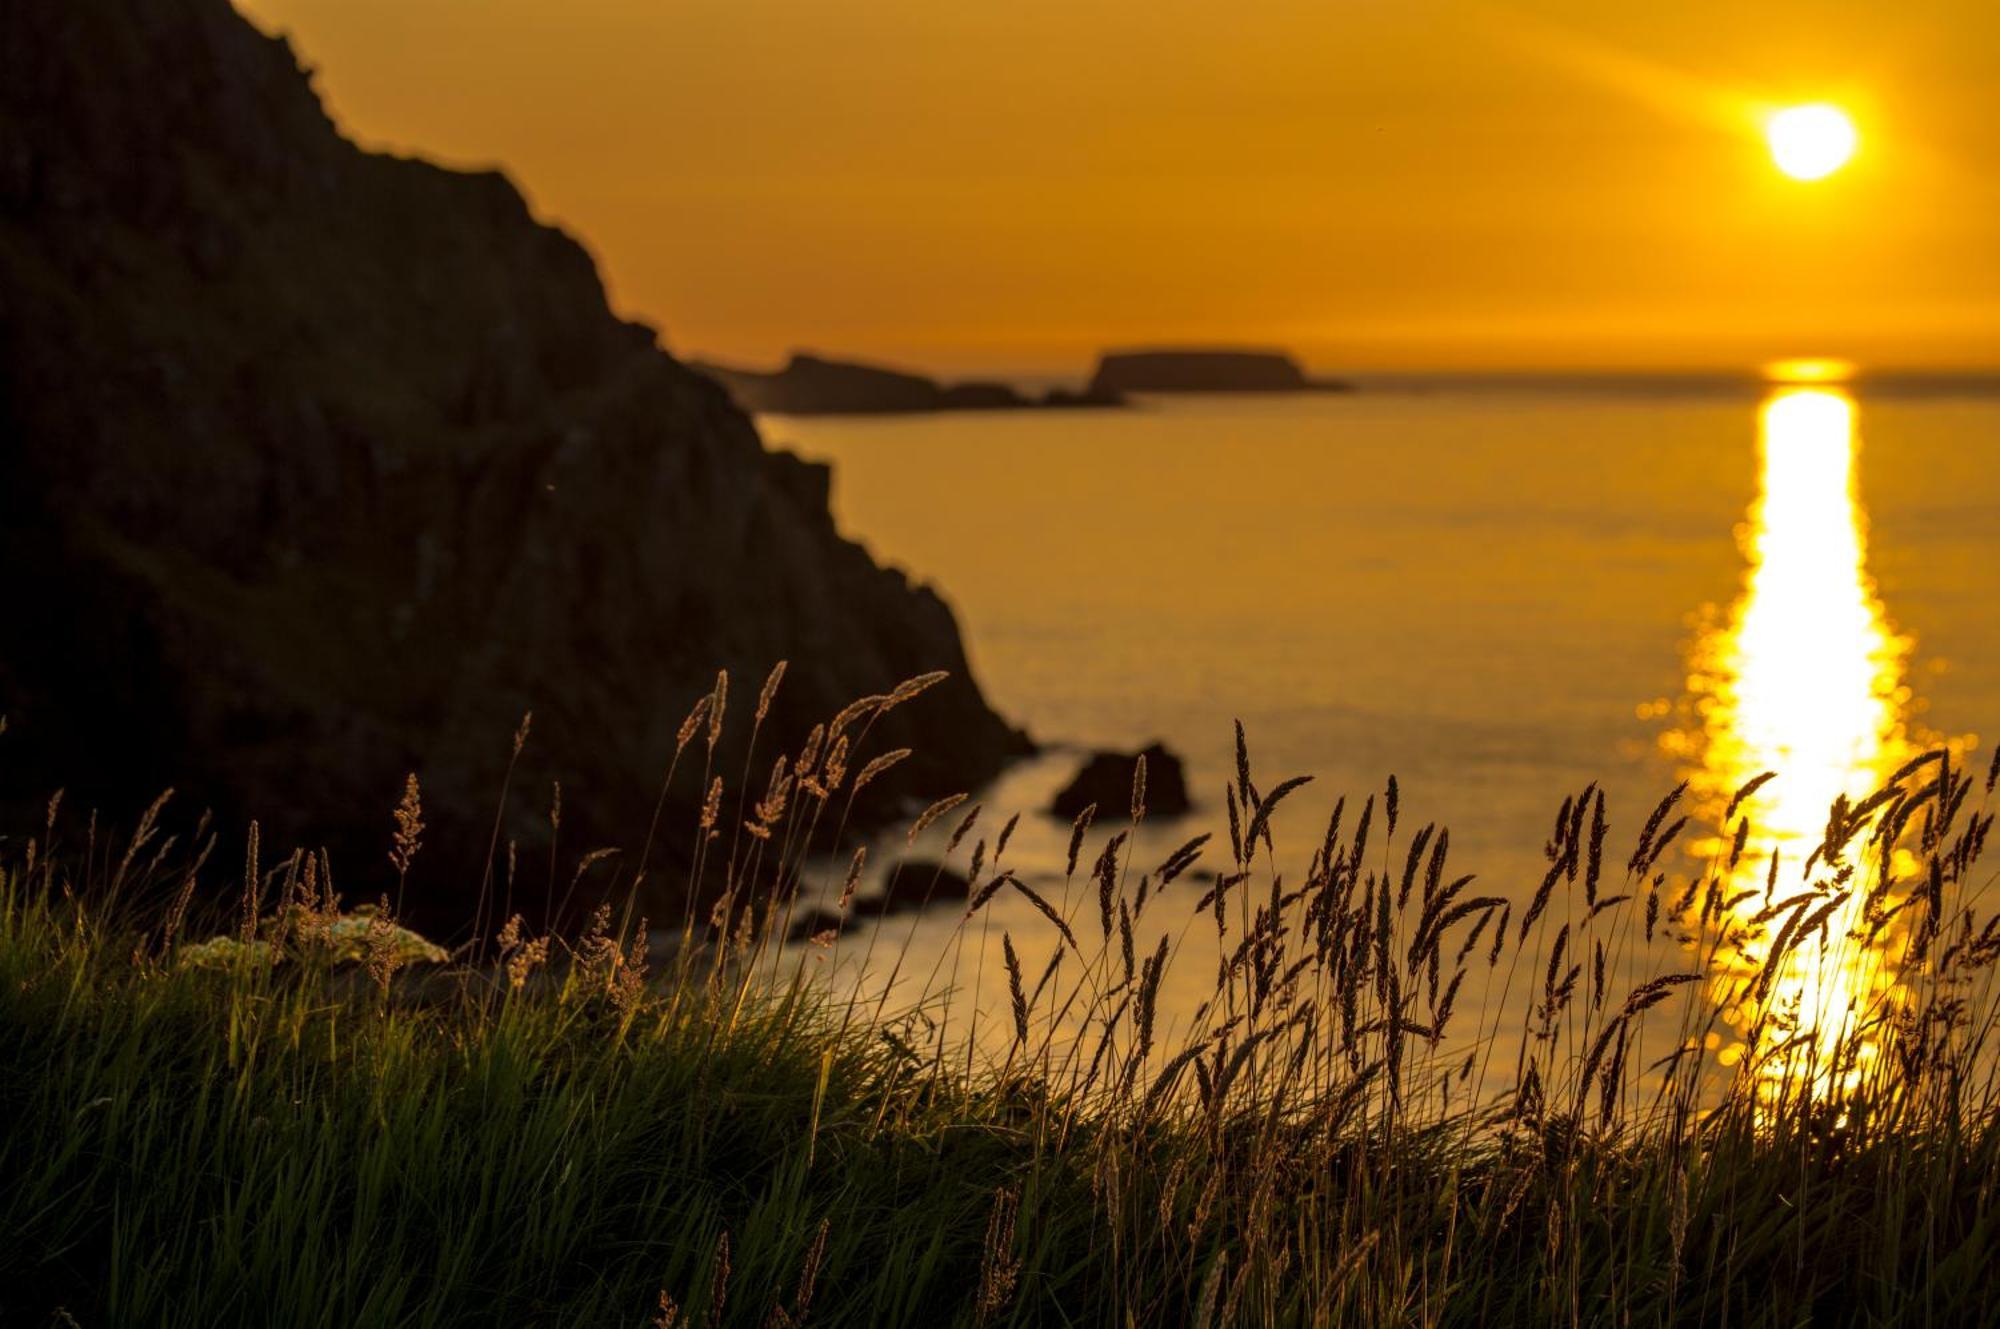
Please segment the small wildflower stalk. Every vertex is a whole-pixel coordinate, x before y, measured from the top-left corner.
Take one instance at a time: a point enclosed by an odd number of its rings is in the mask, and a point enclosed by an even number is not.
[[[425,828],[420,787],[417,775],[413,772],[407,775],[402,796],[394,813],[395,829],[388,859],[397,874],[396,908],[400,914],[405,898],[405,889],[410,869],[421,846]]]

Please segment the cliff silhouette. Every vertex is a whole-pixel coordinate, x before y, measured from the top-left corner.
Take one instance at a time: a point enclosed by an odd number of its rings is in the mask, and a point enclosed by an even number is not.
[[[575,239],[537,221],[506,177],[361,151],[336,131],[286,42],[262,35],[221,0],[23,0],[0,47],[0,381],[0,706],[12,723],[0,752],[0,788],[17,807],[58,785],[124,819],[170,783],[180,806],[264,819],[266,848],[331,844],[350,899],[375,894],[403,773],[420,773],[432,826],[429,864],[412,876],[441,914],[476,891],[511,741],[523,712],[535,712],[502,835],[545,840],[551,780],[563,781],[565,845],[631,845],[644,834],[679,723],[722,666],[734,674],[733,739],[772,664],[789,659],[760,760],[848,702],[934,668],[953,678],[877,725],[870,747],[917,750],[883,780],[885,799],[968,788],[991,776],[1026,740],[985,704],[946,603],[835,532],[826,469],[768,449],[722,388],[661,351],[653,329],[612,316],[591,257]],[[726,744],[718,768],[735,781],[743,752]],[[669,817],[699,800],[685,779]]]

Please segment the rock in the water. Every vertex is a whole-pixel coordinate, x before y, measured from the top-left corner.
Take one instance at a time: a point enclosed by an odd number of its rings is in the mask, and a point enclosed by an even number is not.
[[[1143,755],[1146,762],[1145,810],[1149,816],[1177,816],[1186,813],[1190,807],[1182,761],[1162,744],[1155,742],[1136,755],[1101,751],[1092,754],[1069,784],[1058,792],[1049,810],[1052,815],[1072,819],[1094,803],[1100,817],[1125,816],[1130,811],[1138,756]]]
[[[390,815],[407,770],[420,773],[429,829],[408,899],[455,928],[479,889],[513,734],[530,709],[533,731],[513,771],[499,839],[546,844],[551,779],[564,781],[563,846],[622,845],[636,858],[682,718],[725,666],[735,683],[716,771],[738,772],[758,686],[776,660],[791,662],[759,742],[762,763],[849,702],[935,668],[952,679],[872,725],[869,750],[915,749],[878,783],[882,802],[963,789],[989,778],[1024,742],[980,696],[947,604],[835,532],[825,469],[769,450],[723,389],[660,351],[653,329],[614,317],[584,246],[536,220],[509,180],[360,150],[334,130],[287,45],[259,33],[223,0],[39,0],[9,9],[0,54],[0,621],[0,707],[13,725],[0,769],[0,801],[24,808],[58,785],[121,822],[171,783],[183,808],[215,807],[225,826],[261,817],[267,857],[298,844],[332,846],[350,900],[388,890]],[[659,843],[686,844],[702,794],[684,762]],[[650,889],[668,895],[678,880],[654,846]]]
[[[853,898],[845,918],[835,910],[819,907],[803,909],[795,916],[786,936],[793,943],[808,941],[824,931],[838,931],[852,919],[878,918],[917,910],[933,904],[962,904],[970,899],[972,885],[965,876],[941,862],[929,859],[902,859],[886,875],[882,892]]]
[[[810,941],[825,933],[838,933],[844,924],[843,916],[835,910],[823,908],[807,908],[794,914],[785,938],[793,944]]]
[[[896,914],[944,902],[966,902],[971,896],[971,883],[965,876],[941,862],[925,859],[902,859],[886,875],[882,894],[856,899],[853,904],[854,915],[868,917]]]

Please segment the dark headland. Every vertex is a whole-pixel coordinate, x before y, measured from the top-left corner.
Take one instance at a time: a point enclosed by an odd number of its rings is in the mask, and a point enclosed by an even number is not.
[[[1125,404],[1120,394],[1094,388],[1081,393],[1058,389],[1033,397],[1006,383],[991,380],[947,383],[906,371],[796,352],[781,369],[768,372],[735,368],[709,362],[691,362],[691,366],[722,384],[741,408],[754,413],[805,415],[846,414],[896,414],[975,410],[1013,410],[1041,408],[1113,407]]]
[[[1120,395],[1174,393],[1275,393],[1349,390],[1351,385],[1339,381],[1311,379],[1293,355],[1277,350],[1162,348],[1107,352],[1101,358],[1089,386],[1088,392]]]
[[[288,45],[262,35],[222,0],[109,0],[10,7],[0,57],[0,586],[0,711],[9,721],[0,804],[37,805],[57,786],[122,826],[169,784],[184,818],[211,806],[226,827],[260,816],[268,855],[331,845],[351,899],[373,894],[405,772],[420,773],[434,861],[464,897],[427,902],[456,923],[479,890],[488,843],[548,844],[552,780],[563,781],[563,843],[620,846],[636,858],[682,718],[728,666],[733,736],[775,662],[790,660],[759,750],[774,754],[851,701],[938,668],[952,679],[876,723],[868,745],[916,752],[879,782],[894,799],[976,788],[1025,742],[981,697],[946,602],[836,533],[826,468],[768,448],[728,393],[659,349],[653,328],[615,318],[585,247],[535,218],[508,178],[362,151],[335,130]],[[673,791],[674,825],[702,798],[690,779]],[[532,734],[508,778],[510,739],[532,709]],[[716,770],[740,770],[741,749],[716,753]]]

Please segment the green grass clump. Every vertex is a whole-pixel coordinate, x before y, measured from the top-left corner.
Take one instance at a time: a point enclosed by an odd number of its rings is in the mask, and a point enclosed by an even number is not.
[[[1131,830],[1144,816],[1143,767],[1128,815],[1078,820],[1064,891],[1036,890],[966,816],[951,841],[970,863],[969,929],[999,890],[1033,895],[1063,959],[1028,973],[1004,938],[1011,1011],[982,1040],[950,1018],[939,988],[890,1008],[817,978],[782,939],[814,838],[875,764],[849,760],[866,735],[866,708],[817,732],[728,823],[713,798],[696,834],[690,910],[667,957],[603,908],[581,936],[535,937],[515,918],[440,966],[381,912],[344,911],[317,854],[246,866],[240,905],[205,918],[189,888],[209,854],[171,862],[146,820],[113,868],[93,846],[72,863],[31,841],[0,873],[0,1323],[100,1325],[1317,1325],[1979,1323],[2000,1294],[1994,976],[2000,924],[1979,910],[1989,796],[1942,751],[1914,761],[1865,803],[1837,805],[1809,861],[1741,890],[1747,834],[1722,836],[1690,875],[1666,868],[1679,794],[1662,803],[1622,862],[1607,851],[1604,801],[1594,788],[1564,803],[1539,888],[1491,897],[1446,870],[1447,836],[1399,826],[1396,786],[1317,835],[1306,870],[1284,873],[1272,815],[1301,782],[1259,790],[1241,746],[1221,867],[1201,878],[1202,837],[1155,866],[1132,863]],[[1195,928],[1216,937],[1213,994],[1190,1022],[1157,1019],[1163,977]],[[1813,1017],[1789,993],[1833,971],[1853,978],[1848,1005]],[[396,870],[407,875],[422,831],[414,785],[397,820]],[[1679,966],[1617,981],[1661,952]],[[1735,1060],[1719,1066],[1708,1035],[1726,1033]],[[236,941],[185,959],[211,930]]]

